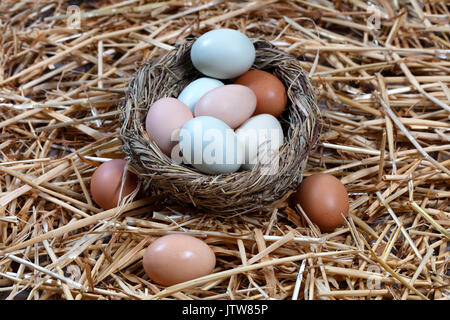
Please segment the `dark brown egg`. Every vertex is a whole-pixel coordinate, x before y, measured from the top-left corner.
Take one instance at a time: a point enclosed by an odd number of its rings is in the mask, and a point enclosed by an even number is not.
[[[275,76],[268,72],[260,70],[250,70],[245,73],[235,80],[234,84],[240,84],[248,87],[255,93],[257,100],[256,108],[254,113],[255,115],[262,114],[270,114],[276,117],[280,116],[287,104],[287,95],[286,90],[282,82]]]
[[[341,225],[344,221],[342,214],[347,217],[349,209],[349,200],[347,190],[340,180],[330,174],[321,173],[314,174],[304,179],[300,185],[295,195],[295,202],[301,206],[311,221],[319,227],[322,232],[331,232],[337,227]]]
[[[161,285],[168,286],[187,281],[210,274],[214,269],[216,261],[215,255],[211,248],[203,241],[192,236],[180,234],[174,234],[161,237],[149,245],[144,254],[143,259],[143,266],[146,273],[151,280]]]
[[[92,176],[90,187],[91,194],[95,202],[101,207],[106,210],[116,207],[118,203],[122,181],[123,172],[127,161],[123,159],[113,159],[102,164],[97,168]],[[126,196],[132,193],[136,188],[138,184],[138,177],[133,173],[128,170],[124,177],[125,179],[121,196],[121,200]]]

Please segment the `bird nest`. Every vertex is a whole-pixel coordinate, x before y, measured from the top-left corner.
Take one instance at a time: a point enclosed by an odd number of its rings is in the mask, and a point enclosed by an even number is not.
[[[320,129],[318,118],[320,114],[313,89],[307,76],[303,71],[298,60],[294,57],[278,49],[267,41],[255,40],[256,57],[252,69],[268,71],[278,77],[284,84],[287,90],[288,102],[286,109],[280,118],[285,137],[284,144],[280,147],[277,160],[264,165],[258,164],[253,170],[241,171],[229,174],[209,175],[200,172],[194,168],[177,162],[164,154],[149,138],[145,130],[145,118],[150,107],[156,100],[165,97],[176,97],[189,83],[202,76],[193,66],[190,57],[190,49],[196,38],[190,37],[155,61],[145,63],[136,73],[129,85],[126,99],[120,106],[120,115],[122,150],[128,157],[131,165],[139,175],[149,183],[151,189],[170,194],[176,200],[184,204],[193,206],[202,211],[221,213],[240,213],[270,210],[270,205],[280,199],[291,189],[296,187],[302,181],[302,173],[309,155],[318,140]]]

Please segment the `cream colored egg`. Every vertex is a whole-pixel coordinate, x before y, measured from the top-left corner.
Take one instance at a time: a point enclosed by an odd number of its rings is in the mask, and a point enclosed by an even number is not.
[[[272,156],[277,156],[280,146],[282,146],[284,139],[284,134],[280,122],[273,116],[269,114],[263,114],[252,117],[248,120],[235,131],[239,141],[243,144],[244,148],[245,159],[242,168],[245,170],[250,170],[259,162],[268,163]]]

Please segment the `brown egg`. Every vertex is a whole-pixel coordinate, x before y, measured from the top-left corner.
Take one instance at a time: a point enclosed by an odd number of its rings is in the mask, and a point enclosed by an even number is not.
[[[102,164],[97,168],[91,178],[90,191],[95,202],[101,207],[106,210],[116,207],[118,203],[120,191],[122,183],[122,179],[124,168],[126,164],[126,160],[122,159],[113,159]],[[138,177],[134,173],[127,171],[122,192],[121,200],[126,196],[132,193],[136,188],[138,184]]]
[[[257,105],[254,114],[270,114],[276,117],[280,116],[287,104],[287,95],[286,90],[282,82],[276,77],[270,73],[260,70],[250,70],[245,73],[236,79],[235,84],[240,84],[249,87],[255,94],[257,98]]]
[[[215,255],[211,248],[203,241],[192,236],[180,234],[172,234],[160,238],[149,245],[144,254],[143,259],[143,266],[146,273],[150,279],[159,284],[164,286],[168,286],[194,279],[203,276],[210,274],[214,269],[216,261]]]
[[[347,217],[349,209],[349,200],[346,188],[337,178],[329,174],[320,173],[311,175],[302,181],[295,195],[295,202],[301,206],[311,221],[319,227],[322,232],[331,232],[337,227],[341,225],[344,221],[342,214]]]

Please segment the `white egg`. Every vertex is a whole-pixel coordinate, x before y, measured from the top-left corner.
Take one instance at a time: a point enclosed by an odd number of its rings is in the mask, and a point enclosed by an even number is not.
[[[248,71],[253,64],[255,59],[255,49],[253,44],[247,36],[238,31],[230,29],[217,29],[208,32],[199,37],[194,43],[191,49],[191,59],[195,68],[205,75],[211,77],[221,79],[229,79],[234,78]]]
[[[242,169],[249,170],[256,166],[259,161],[265,164],[269,163],[271,157],[278,156],[278,151],[284,140],[284,134],[280,122],[273,116],[269,114],[260,114],[249,119],[235,131],[239,141],[244,145],[245,160]]]
[[[224,85],[224,83],[216,79],[204,77],[195,80],[185,87],[179,95],[177,99],[185,103],[189,107],[192,112],[194,112],[194,108],[199,99],[208,92],[216,88]]]
[[[180,149],[183,155],[184,162],[192,165],[202,172],[209,174],[231,173],[237,171],[243,162],[244,158],[244,154],[243,145],[239,142],[235,133],[229,126],[219,119],[207,116],[199,116],[188,121],[182,128],[180,133],[179,142]]]

